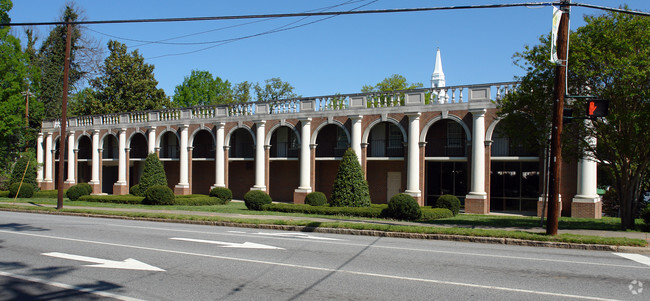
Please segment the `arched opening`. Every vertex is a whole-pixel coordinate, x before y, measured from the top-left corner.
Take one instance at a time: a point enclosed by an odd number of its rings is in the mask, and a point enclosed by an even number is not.
[[[233,198],[239,199],[243,199],[244,194],[249,191],[254,184],[255,178],[255,171],[254,152],[255,148],[254,141],[252,134],[248,129],[243,128],[239,128],[230,134],[229,142],[228,175],[228,187],[233,193]]]
[[[203,194],[209,194],[210,188],[215,182],[215,174],[214,170],[215,166],[215,140],[211,131],[203,129],[197,132],[194,137],[192,143],[192,177],[191,181],[192,193]]]
[[[468,184],[469,178],[466,141],[467,137],[464,128],[457,121],[449,119],[443,119],[434,123],[429,129],[426,136],[425,158],[426,174],[426,205],[434,205],[437,200],[441,195],[450,194],[458,197],[463,203],[468,191]]]
[[[274,201],[288,202],[292,202],[294,190],[299,186],[300,175],[299,166],[299,159],[300,145],[298,136],[294,130],[287,126],[280,126],[271,133],[269,156],[269,174],[274,176],[269,177],[269,193]]]
[[[405,189],[404,173],[405,169],[404,160],[404,146],[405,138],[402,131],[399,126],[391,122],[384,121],[376,124],[371,128],[368,136],[368,140],[366,168],[366,176],[370,189],[370,195],[373,203],[387,203],[392,196],[401,192]]]
[[[523,144],[508,137],[498,123],[492,136],[491,154],[490,175],[490,211],[537,211],[537,202],[540,195],[540,166],[539,155],[537,151],[525,148]]]
[[[349,138],[344,128],[337,124],[329,124],[320,129],[316,141],[316,158],[314,175],[317,180],[315,183],[314,191],[323,192],[330,200],[331,194],[341,158],[351,143]]]
[[[92,142],[90,136],[82,135],[79,139],[78,143],[77,162],[77,183],[87,183],[91,180],[92,164]]]
[[[176,133],[171,131],[167,131],[161,136],[160,141],[160,159],[164,166],[166,172],[167,180],[168,187],[173,190],[175,185],[179,183],[180,177],[180,152],[179,141]]]
[[[103,152],[102,152],[101,183],[103,193],[112,194],[113,192],[113,186],[116,181],[117,183],[118,177],[119,151],[119,145],[117,137],[111,134],[104,136],[102,146]]]
[[[144,167],[144,162],[148,154],[148,143],[146,138],[144,134],[140,133],[135,133],[131,138],[130,144],[128,147],[130,148],[129,157],[129,185],[132,186],[138,184]]]

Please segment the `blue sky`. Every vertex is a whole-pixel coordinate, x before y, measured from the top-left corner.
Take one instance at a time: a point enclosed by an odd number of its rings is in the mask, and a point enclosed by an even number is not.
[[[133,40],[158,41],[201,32],[209,32],[171,40],[167,42],[210,42],[256,34],[286,26],[292,26],[319,20],[323,17],[273,19],[134,24],[88,25],[85,33],[100,41],[106,54],[106,43],[112,39],[125,43],[130,51],[137,49],[149,63],[155,65],[155,77],[168,96],[172,96],[175,88],[193,69],[206,70],[232,83],[245,81],[261,82],[272,77],[278,77],[292,84],[299,95],[312,96],[359,92],[363,85],[376,83],[393,74],[402,74],[411,82],[420,82],[428,86],[433,69],[436,49],[440,47],[447,86],[510,81],[523,72],[512,63],[512,55],[527,45],[537,44],[540,35],[550,32],[552,7],[522,7],[515,8],[484,9],[339,16],[294,29],[236,41],[201,51],[196,51],[217,44],[189,45],[144,44]],[[386,0],[318,0],[274,1],[270,0],[200,1],[121,0],[101,1],[75,1],[84,12],[87,20],[101,20],[294,13],[322,10],[327,7],[347,3],[330,11],[342,11],[365,5],[360,10],[508,3],[521,3],[527,1],[493,0],[462,1]],[[58,20],[66,0],[13,0],[14,8],[9,12],[12,22],[42,22]],[[613,1],[607,0],[573,0],[577,2],[614,7],[626,4],[633,9],[650,11],[650,0]],[[583,16],[604,13],[598,10],[577,7],[572,10],[570,29],[574,30],[583,24]],[[35,29],[43,41],[51,28],[44,26]],[[23,29],[14,28],[14,33],[20,36]]]

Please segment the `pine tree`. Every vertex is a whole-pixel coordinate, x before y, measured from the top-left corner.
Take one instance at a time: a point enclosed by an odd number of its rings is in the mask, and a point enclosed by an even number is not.
[[[354,150],[348,149],[345,153],[340,163],[336,178],[335,180],[330,202],[330,206],[349,207],[369,207],[371,202],[370,199],[368,184],[364,177],[360,164]]]
[[[152,153],[148,155],[145,161],[142,175],[139,182],[139,188],[140,194],[144,195],[144,194],[149,187],[156,185],[163,185],[167,186],[167,180],[166,175],[163,164],[159,159],[157,153]]]

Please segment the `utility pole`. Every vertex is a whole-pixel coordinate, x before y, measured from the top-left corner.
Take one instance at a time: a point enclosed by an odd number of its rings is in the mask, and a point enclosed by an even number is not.
[[[29,125],[28,117],[29,115],[29,97],[31,96],[35,96],[34,94],[30,92],[29,88],[25,91],[20,93],[26,97],[25,112],[25,116],[26,122],[25,120],[25,125],[28,129]]]
[[[551,167],[549,171],[549,192],[548,215],[546,231],[546,235],[557,235],[558,229],[559,209],[560,176],[562,156],[561,138],[563,123],[564,98],[566,93],[566,81],[568,61],[568,41],[569,6],[570,0],[562,0],[560,8],[563,12],[560,21],[557,39],[557,52],[560,63],[556,65],[553,98],[554,98],[551,137],[551,148],[550,153]]]
[[[56,209],[62,209],[63,205],[64,161],[67,138],[66,140],[67,112],[68,79],[69,74],[71,39],[71,24],[69,20],[66,20],[67,33],[66,34],[66,45],[64,65],[63,91],[62,96],[62,110],[59,141],[59,153],[58,176],[57,180],[58,192],[57,205]],[[74,158],[68,158],[68,160],[74,160]]]

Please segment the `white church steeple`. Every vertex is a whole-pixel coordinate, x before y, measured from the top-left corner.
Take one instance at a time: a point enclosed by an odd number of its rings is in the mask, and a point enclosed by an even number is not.
[[[440,50],[438,47],[436,54],[436,56],[434,70],[431,77],[431,88],[434,88],[445,87],[445,77],[444,73],[442,69],[442,64],[441,59]]]

